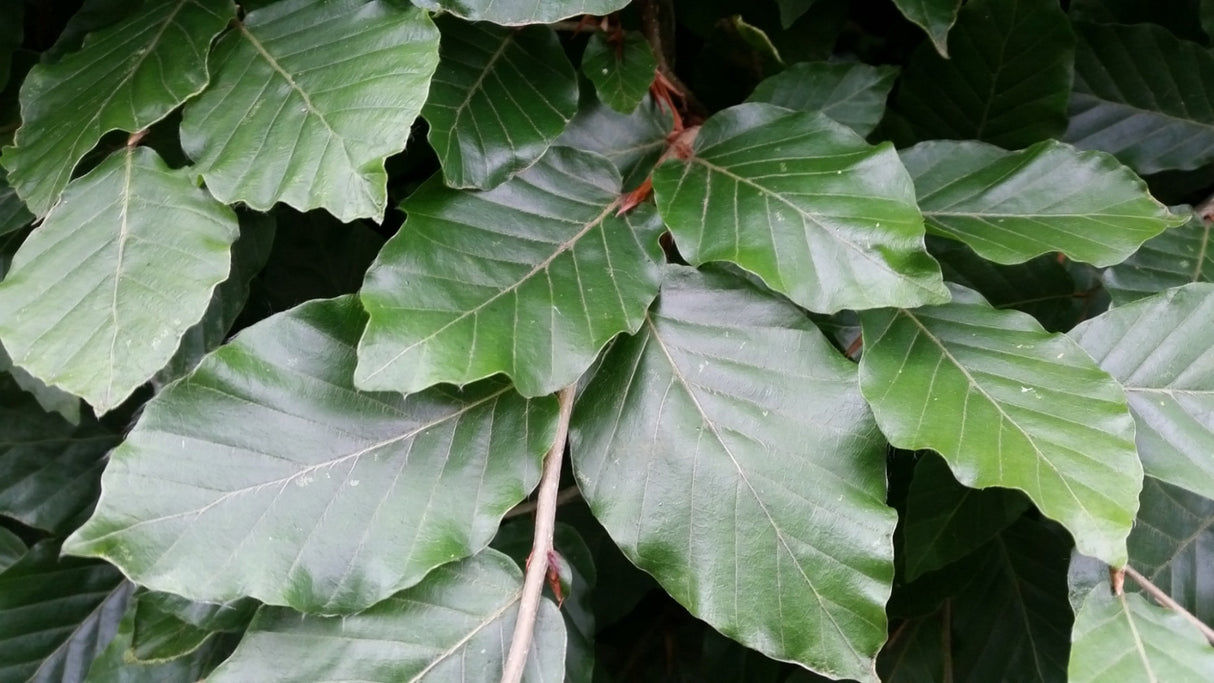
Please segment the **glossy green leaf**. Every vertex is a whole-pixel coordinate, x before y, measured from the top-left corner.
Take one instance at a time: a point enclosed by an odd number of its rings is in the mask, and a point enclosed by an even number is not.
[[[220,604],[192,602],[167,593],[143,592],[135,596],[131,609],[132,625],[125,637],[123,658],[144,664],[177,661],[179,666],[195,668],[210,662],[212,668],[228,654],[213,662],[211,655],[234,637],[237,641],[252,618],[259,603],[248,599]],[[161,673],[162,680],[170,678]]]
[[[71,558],[59,558],[59,548],[55,543],[43,542],[34,547],[19,561],[0,574],[0,681],[58,683],[81,680],[95,657],[115,634],[133,587],[117,569],[105,563]]]
[[[1214,283],[1190,284],[1116,308],[1075,328],[1069,335],[1124,387],[1137,427],[1136,436],[1138,451],[1147,474],[1214,499],[1214,346],[1210,342],[1211,323],[1214,319]]]
[[[641,103],[654,79],[657,66],[657,60],[647,40],[639,33],[628,31],[616,40],[610,40],[601,33],[594,33],[590,38],[582,57],[581,70],[594,85],[599,99],[617,111],[626,114],[632,111]]]
[[[586,88],[583,93],[577,114],[557,140],[557,144],[597,153],[609,159],[623,178],[623,190],[632,190],[642,184],[668,145],[667,138],[672,129],[672,118],[667,110],[646,97],[638,107],[629,114],[620,114],[598,100],[591,88]]]
[[[542,26],[513,30],[488,24],[473,24],[448,17],[438,21],[442,34],[439,65],[432,81],[429,97],[421,112],[430,125],[428,139],[438,155],[448,187],[492,188],[538,160],[562,131],[577,110],[578,80],[553,29]]]
[[[873,66],[857,62],[805,62],[792,65],[787,69],[761,82],[746,101],[753,102],[764,102],[800,111],[811,112],[819,111],[863,136],[867,136],[876,126],[885,111],[886,99],[898,73],[897,68],[889,66]]]
[[[246,595],[306,612],[354,613],[421,579],[431,568],[471,554],[488,544],[503,514],[526,495],[538,480],[539,461],[554,437],[555,400],[523,401],[502,384],[481,384],[461,392],[439,389],[409,396],[357,392],[351,385],[355,342],[366,318],[352,297],[310,303],[255,325],[206,358],[191,375],[165,389],[147,405],[137,425],[114,453],[103,477],[103,493],[94,516],[66,543],[70,553],[105,557],[142,585],[197,600],[220,602]],[[458,491],[479,491],[477,495],[438,495]]]
[[[5,528],[0,527],[0,575],[24,556],[28,549],[22,540],[17,535]]]
[[[1049,139],[1015,153],[975,141],[928,141],[901,152],[903,162],[914,179],[919,205],[929,230],[964,242],[982,257],[1003,264],[1020,263],[1038,255],[1058,251],[1077,261],[1106,266],[1121,262],[1145,242],[1185,219],[1174,215],[1151,196],[1144,182],[1110,155],[1096,152],[1083,152]]]
[[[975,489],[996,486],[1023,490],[1043,513],[1069,528],[1080,551],[1118,566],[1126,561],[1125,542],[1137,508],[1143,473],[1133,444],[1134,426],[1123,390],[1070,337],[1046,333],[1032,318],[1019,312],[995,310],[974,292],[954,286],[952,303],[912,310],[882,310],[862,313],[864,352],[860,365],[860,382],[882,431],[894,446],[910,450],[931,449],[941,453],[960,482]]]
[[[414,5],[433,11],[444,11],[467,20],[490,22],[501,25],[545,24],[582,14],[601,16],[617,11],[627,5],[630,0],[410,0]]]
[[[884,606],[893,577],[892,535],[896,519],[885,503],[884,447],[856,386],[855,368],[836,352],[796,307],[733,276],[671,267],[657,305],[640,332],[615,343],[574,408],[571,451],[579,487],[597,517],[630,560],[654,576],[673,597],[725,635],[777,659],[793,661],[831,676],[876,681],[873,659],[886,636]]]
[[[1075,57],[1074,91],[1070,103],[1070,123],[1063,138],[1081,149],[1099,149],[1113,154],[1142,175],[1170,169],[1195,169],[1214,160],[1214,57],[1199,45],[1178,39],[1159,27],[1143,23],[1134,26],[1078,24],[1074,27],[1079,39]]]
[[[638,329],[657,290],[661,274],[658,235],[661,225],[650,207],[642,205],[622,217],[616,216],[620,177],[605,158],[567,148],[554,148],[537,165],[490,192],[475,193],[452,190],[433,177],[404,203],[408,222],[388,243],[368,273],[360,297],[371,318],[360,344],[355,381],[359,388],[414,392],[439,382],[463,384],[498,373],[509,375],[523,396],[544,396],[576,381],[611,337]]]
[[[286,0],[249,13],[239,25],[219,41],[208,60],[214,75],[208,89],[185,109],[181,130],[182,147],[195,162],[210,191],[224,203],[242,202],[261,211],[280,201],[302,210],[322,207],[345,222],[364,216],[382,220],[387,204],[385,158],[404,149],[410,126],[422,108],[438,59],[438,32],[425,12],[381,0],[339,0],[317,3],[310,0]]]
[[[15,189],[8,185],[6,171],[0,166],[0,236],[23,228],[34,220],[34,216],[29,213],[21,199],[17,195]]]
[[[957,19],[962,0],[893,0],[904,17],[924,30],[938,53],[943,57],[948,58],[948,34]]]
[[[1144,481],[1139,514],[1128,541],[1131,563],[1154,584],[1205,623],[1214,623],[1214,572],[1209,571],[1214,564],[1214,501],[1148,476]],[[1135,582],[1127,580],[1126,589],[1137,589]]]
[[[1123,262],[1104,271],[1102,280],[1114,303],[1119,305],[1143,298],[1170,288],[1196,282],[1214,282],[1214,240],[1212,236],[1213,224],[1209,224],[1192,213],[1187,223],[1180,227],[1168,230],[1143,244],[1140,249]]]
[[[117,632],[107,646],[97,656],[88,670],[88,676],[83,679],[84,683],[165,683],[181,681],[202,681],[231,652],[233,636],[222,636],[210,638],[189,653],[170,660],[154,662],[145,662],[131,656],[135,625],[135,607],[130,606],[119,622]]]
[[[759,276],[769,286],[810,310],[821,312],[889,306],[915,306],[948,300],[938,267],[923,248],[923,222],[915,204],[912,182],[890,145],[869,146],[857,134],[823,115],[797,112],[766,104],[750,103],[726,109],[710,118],[696,135],[692,157],[665,162],[652,175],[657,205],[683,256],[696,265],[711,261],[730,261]]]
[[[974,0],[964,5],[949,35],[949,60],[940,56],[933,45],[922,44],[909,58],[891,102],[891,108],[897,115],[889,131],[900,145],[935,138],[958,139],[974,138],[1012,149],[1062,134],[1067,124],[1067,102],[1071,86],[1075,38],[1067,18],[1055,0]]]
[[[435,569],[423,582],[348,618],[303,616],[290,610],[266,607],[260,610],[233,656],[207,679],[214,683],[283,680],[320,682],[355,681],[394,683],[401,681],[464,682],[499,681],[515,622],[523,575],[511,559],[495,551],[485,550],[473,557]],[[523,681],[560,681],[563,676],[565,633],[559,610],[550,601],[541,601],[533,643]]]
[[[15,363],[46,383],[82,396],[101,414],[117,406],[171,359],[185,331],[202,317],[216,285],[228,276],[230,247],[238,233],[235,215],[179,171],[173,171],[149,148],[129,146],[68,187],[60,203],[21,246],[0,288],[0,337]]]
[[[1205,681],[1214,679],[1214,651],[1197,629],[1180,615],[1157,605],[1150,604],[1145,597],[1131,593],[1114,596],[1107,583],[1093,588],[1076,614],[1067,679],[1074,683],[1101,683],[1108,681]]]
[[[14,147],[5,148],[2,160],[9,173],[9,180],[35,215],[42,216],[55,204],[79,161],[109,130],[134,132],[147,128],[204,88],[207,82],[206,54],[213,37],[223,29],[234,13],[232,0],[170,0],[148,3],[146,8],[120,23],[90,36],[81,49],[55,63],[35,66],[21,88],[22,124],[16,135]]]

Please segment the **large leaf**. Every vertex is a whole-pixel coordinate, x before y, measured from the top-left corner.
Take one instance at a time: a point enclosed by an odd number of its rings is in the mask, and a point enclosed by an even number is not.
[[[578,81],[554,31],[544,26],[512,30],[490,24],[474,24],[454,19],[440,19],[441,59],[422,113],[429,124],[429,140],[439,157],[447,186],[490,189],[536,161],[560,134],[577,109]]]
[[[861,387],[884,434],[900,449],[932,449],[944,456],[960,483],[977,488],[996,486],[1023,490],[1045,515],[1059,521],[1071,531],[1081,552],[1118,566],[1126,561],[1125,542],[1137,508],[1143,472],[1133,444],[1134,426],[1122,388],[1093,362],[1078,344],[1066,336],[1046,333],[1030,316],[1014,311],[995,311],[975,292],[954,286],[952,303],[913,310],[883,310],[862,313],[865,351],[860,364]]]
[[[727,109],[710,118],[696,135],[692,157],[686,160],[672,159],[653,172],[653,185],[659,210],[674,235],[681,253],[693,264],[722,260],[733,261],[801,305],[818,312],[891,306],[915,306],[948,300],[938,267],[923,248],[923,221],[916,207],[912,183],[889,143],[872,148],[853,132],[823,115],[797,112],[766,104],[749,103]]]
[[[1075,82],[1070,104],[1070,123],[1064,139],[1081,148],[1108,151],[1142,175],[1170,169],[1195,169],[1214,160],[1214,57],[1198,44],[1179,40],[1162,28],[1151,24],[1125,25],[1099,25],[1078,23],[1075,27],[1079,40],[1075,58]]]
[[[1067,680],[1076,683],[1102,683],[1106,681],[1214,681],[1214,651],[1198,631],[1180,615],[1157,605],[1149,604],[1145,597],[1134,593],[1114,595],[1106,583],[1093,588],[1076,614]]]
[[[1111,295],[1114,303],[1122,304],[1151,295],[1169,288],[1195,282],[1214,282],[1214,240],[1211,235],[1214,226],[1193,213],[1188,222],[1183,226],[1169,230],[1143,244],[1140,249],[1122,263],[1105,270],[1102,277],[1104,285]]]
[[[337,0],[319,3],[308,0],[286,0],[249,13],[235,29],[220,40],[209,58],[214,76],[208,89],[186,108],[181,129],[182,147],[194,160],[211,193],[226,203],[241,202],[262,211],[281,201],[299,209],[324,208],[345,222],[361,216],[382,219],[387,204],[385,158],[404,148],[410,127],[424,103],[438,59],[438,32],[425,12],[381,0]]]
[[[462,384],[498,373],[509,375],[523,396],[542,396],[572,383],[589,367],[605,343],[620,332],[637,330],[660,281],[658,236],[661,226],[650,206],[640,206],[624,217],[616,216],[620,177],[605,158],[567,148],[554,148],[539,163],[497,189],[479,194],[449,189],[434,177],[403,204],[409,217],[403,229],[389,241],[368,273],[360,297],[371,318],[360,344],[355,381],[360,388],[414,392],[441,381]]]
[[[185,173],[170,170],[151,149],[130,146],[113,155],[87,175],[73,182],[43,224],[22,244],[0,289],[0,337],[15,363],[43,381],[84,397],[101,414],[113,408],[169,361],[186,330],[203,316],[215,286],[229,275],[229,249],[238,232],[235,214],[192,183]]]
[[[1124,386],[1137,426],[1137,448],[1147,474],[1214,499],[1214,347],[1210,342],[1211,322],[1214,318],[1214,283],[1189,284],[1112,310],[1075,328],[1069,335]]]
[[[66,542],[68,552],[108,558],[142,585],[199,600],[219,602],[246,595],[309,612],[354,613],[419,580],[433,567],[471,554],[488,544],[503,514],[526,495],[538,480],[539,463],[554,434],[555,400],[525,402],[502,384],[481,384],[462,392],[439,390],[409,396],[357,392],[352,386],[354,345],[365,319],[355,299],[347,298],[310,303],[255,325],[206,358],[195,371],[154,398],[105,471],[102,497],[94,516]],[[441,492],[476,492],[468,495],[437,495]]]
[[[217,683],[279,680],[395,682],[499,681],[517,614],[522,582],[521,572],[510,558],[488,549],[469,559],[437,568],[421,583],[351,617],[305,617],[284,608],[262,608],[235,652],[208,680]],[[565,629],[557,607],[545,599],[540,604],[534,641],[523,680],[531,681],[560,681],[564,671]]]
[[[95,657],[114,635],[132,589],[117,569],[105,563],[71,558],[59,558],[59,546],[44,541],[0,575],[0,681],[57,683],[81,680]]]
[[[885,111],[886,99],[899,71],[893,66],[873,66],[859,62],[805,62],[792,65],[787,69],[761,82],[746,101],[768,103],[796,110],[809,112],[818,111],[847,126],[862,136],[867,136],[876,126]]]
[[[441,10],[471,21],[484,21],[502,25],[543,24],[582,14],[605,15],[623,8],[631,0],[411,0],[413,4],[426,9],[437,11]]]
[[[600,33],[593,34],[589,40],[582,58],[581,67],[584,74],[594,85],[599,99],[617,111],[626,114],[634,110],[641,102],[654,80],[657,67],[657,60],[647,40],[639,33],[630,31],[610,40]]]
[[[1040,140],[1060,135],[1067,125],[1066,108],[1071,85],[1075,38],[1067,18],[1055,0],[972,0],[961,9],[948,41],[950,59],[943,58],[932,45],[922,44],[910,57],[890,105],[897,116],[889,131],[900,144],[935,138],[960,139],[975,138],[1007,148],[1019,148]]]
[[[616,342],[576,405],[571,434],[575,471],[583,496],[621,549],[691,612],[731,638],[778,659],[794,661],[828,675],[876,681],[873,660],[886,636],[884,606],[893,578],[892,535],[896,519],[885,505],[884,445],[857,390],[854,367],[840,356],[796,307],[733,276],[673,268],[667,274],[658,303],[639,333]]]
[[[631,190],[642,184],[668,145],[667,137],[673,127],[669,111],[648,97],[630,114],[620,114],[598,100],[591,88],[584,88],[577,114],[557,141],[558,144],[598,153],[608,158],[623,177],[622,189]]]
[[[948,32],[956,21],[962,0],[894,0],[895,5],[906,18],[923,29],[932,42],[937,52],[943,57],[948,57]]]
[[[145,129],[204,88],[207,82],[206,56],[211,40],[234,15],[232,0],[170,0],[150,3],[141,12],[120,23],[90,36],[81,49],[56,63],[34,66],[21,88],[22,126],[17,132],[14,147],[4,149],[3,162],[9,171],[9,178],[32,212],[42,217],[58,199],[78,162],[108,130],[136,131]]]
[[[1078,261],[1105,267],[1123,261],[1147,240],[1185,220],[1172,214],[1151,196],[1144,182],[1110,155],[1094,152],[1083,152],[1049,139],[1015,153],[975,141],[928,141],[900,153],[903,161],[914,180],[919,204],[929,230],[965,242],[982,257],[1003,264],[1018,263],[1048,252],[1061,252]]]

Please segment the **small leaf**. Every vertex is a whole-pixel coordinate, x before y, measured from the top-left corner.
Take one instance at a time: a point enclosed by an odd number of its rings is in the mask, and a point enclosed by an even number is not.
[[[1211,322],[1214,318],[1214,283],[1190,284],[1113,309],[1076,327],[1069,335],[1124,387],[1137,426],[1136,437],[1138,451],[1147,474],[1214,499],[1214,347],[1210,342]]]
[[[931,40],[937,52],[943,57],[948,58],[948,35],[951,28],[956,21],[962,0],[894,0],[895,4],[906,19],[922,28]]]
[[[931,449],[941,453],[960,482],[974,488],[997,486],[1025,491],[1045,516],[1058,520],[1072,532],[1079,551],[1118,566],[1126,561],[1125,541],[1135,514],[1143,474],[1133,443],[1134,425],[1121,387],[1092,361],[1079,345],[1066,336],[1046,333],[1031,317],[1015,311],[997,311],[971,290],[954,286],[952,303],[912,310],[882,310],[862,313],[864,352],[860,365],[860,382],[882,431],[894,446],[908,450]]]
[[[1214,563],[1214,500],[1194,494],[1185,488],[1175,486],[1148,476],[1144,482],[1138,518],[1128,540],[1128,547],[1133,565],[1155,585],[1205,623],[1214,623],[1214,573],[1208,570]],[[1134,581],[1126,581],[1126,589],[1138,589]]]
[[[759,276],[769,286],[810,310],[821,312],[889,306],[915,306],[948,300],[938,266],[924,251],[922,219],[915,204],[912,182],[889,144],[871,147],[852,131],[820,114],[794,112],[768,104],[750,103],[733,107],[711,117],[698,132],[690,160],[671,159],[652,174],[656,202],[682,253],[693,265],[722,260],[730,261]]]
[[[584,498],[624,553],[689,610],[727,636],[777,659],[793,661],[831,676],[876,681],[873,660],[886,636],[884,606],[893,578],[893,511],[885,506],[884,447],[858,391],[854,366],[841,357],[796,307],[735,277],[671,266],[656,307],[638,334],[617,340],[580,397],[570,426],[574,471]]]
[[[210,637],[192,651],[174,659],[156,662],[146,662],[132,657],[135,623],[135,606],[131,605],[121,619],[116,634],[92,662],[83,683],[163,683],[171,681],[202,681],[231,651],[233,637]]]
[[[34,220],[34,216],[26,209],[25,205],[16,192],[8,183],[5,170],[0,166],[0,235],[11,233],[28,225]]]
[[[1214,240],[1211,235],[1214,226],[1192,213],[1187,223],[1180,227],[1168,230],[1143,244],[1137,251],[1122,263],[1105,270],[1102,276],[1105,289],[1109,291],[1114,303],[1118,305],[1149,296],[1166,289],[1190,283],[1214,281]]]
[[[353,389],[354,344],[366,318],[352,297],[310,303],[255,325],[206,358],[191,375],[169,386],[147,404],[139,422],[112,456],[103,478],[103,493],[94,516],[68,539],[67,552],[105,557],[142,585],[197,600],[221,602],[247,595],[268,602],[326,614],[357,612],[418,581],[434,567],[474,553],[489,543],[504,512],[524,498],[538,480],[540,459],[551,443],[556,415],[555,399],[526,402],[501,383],[480,384],[461,393],[444,388],[410,396],[362,393]],[[453,491],[478,492],[474,495],[437,495]]]
[[[649,44],[641,34],[630,31],[622,34],[622,38],[615,42],[608,40],[602,33],[594,33],[589,40],[582,58],[581,70],[594,85],[599,99],[620,113],[626,114],[632,111],[640,104],[654,80],[658,62]]]
[[[872,66],[858,62],[806,62],[792,65],[787,69],[762,81],[748,98],[747,102],[764,102],[800,111],[811,112],[819,111],[864,137],[872,132],[884,114],[887,97],[898,73],[898,69],[891,66]]]
[[[34,66],[21,87],[22,125],[15,136],[15,146],[4,149],[3,162],[9,171],[9,180],[35,215],[42,216],[55,204],[79,160],[110,130],[134,132],[148,128],[207,85],[206,55],[213,37],[222,30],[235,11],[231,0],[173,0],[151,3],[129,19],[90,36],[81,49],[56,63]]]
[[[116,153],[87,175],[72,182],[62,200],[20,247],[0,288],[0,337],[15,363],[44,382],[84,397],[100,415],[115,407],[170,360],[186,330],[203,316],[215,286],[228,276],[230,247],[239,232],[233,212],[192,183],[184,173],[170,170],[152,149],[134,146]]]
[[[500,680],[521,596],[522,573],[509,557],[487,549],[473,557],[437,568],[421,583],[353,616],[337,617],[302,616],[288,609],[265,607],[260,610],[236,651],[208,680],[214,683],[284,680],[315,681],[435,682]],[[565,631],[559,611],[550,601],[541,601],[532,648],[523,677],[527,681],[560,681],[564,670]]]
[[[609,159],[623,178],[622,189],[633,190],[647,179],[652,169],[669,144],[667,138],[672,129],[672,118],[667,110],[646,97],[638,107],[629,114],[623,115],[600,102],[590,89],[586,89],[581,98],[578,113],[570,123],[556,144],[594,152]]]
[[[224,203],[242,202],[262,212],[281,201],[301,210],[323,207],[344,222],[363,216],[381,220],[387,205],[385,158],[404,148],[409,129],[423,106],[438,59],[438,32],[425,12],[380,0],[337,0],[319,3],[308,0],[286,0],[252,12],[217,44],[209,59],[214,76],[208,89],[185,109],[181,129],[182,147],[195,162],[210,191]]]
[[[965,242],[982,257],[1003,264],[1021,263],[1037,255],[1058,251],[1075,260],[1105,267],[1122,261],[1146,241],[1185,219],[1174,215],[1151,196],[1144,182],[1111,156],[1096,152],[1083,152],[1049,139],[1018,152],[1007,152],[992,145],[973,141],[928,141],[901,152],[901,158],[914,180],[920,208],[930,231]]]
[[[659,222],[648,205],[617,218],[615,201],[620,192],[618,175],[605,158],[567,148],[554,148],[537,164],[507,183],[483,194],[448,189],[435,177],[413,193],[403,206],[409,217],[404,228],[389,241],[368,273],[360,297],[371,318],[360,344],[355,381],[360,388],[413,392],[443,381],[462,385],[500,372],[510,376],[523,396],[542,396],[575,382],[614,335],[638,329],[660,281]]]
[[[448,12],[465,20],[490,22],[500,25],[513,26],[527,24],[545,24],[582,14],[603,16],[621,9],[631,0],[411,0],[414,5],[428,10]]]
[[[428,139],[438,155],[448,187],[492,188],[538,160],[562,131],[577,109],[578,81],[554,31],[547,27],[531,27],[513,30],[488,24],[474,24],[450,18],[439,18],[438,25],[442,33],[439,64],[422,114],[430,125]]]

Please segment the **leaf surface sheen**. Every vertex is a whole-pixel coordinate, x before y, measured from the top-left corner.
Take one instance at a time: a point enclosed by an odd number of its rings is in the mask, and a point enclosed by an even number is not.
[[[1120,305],[1155,294],[1169,288],[1196,282],[1214,282],[1214,223],[1207,223],[1194,213],[1185,225],[1168,230],[1143,244],[1137,251],[1124,261],[1104,271],[1101,278],[1115,305]]]
[[[545,24],[580,15],[604,16],[623,8],[631,0],[410,0],[414,5],[432,11],[444,11],[466,20],[490,22],[499,25],[514,26],[528,24]]]
[[[221,602],[247,595],[309,613],[355,613],[418,581],[434,567],[470,555],[489,543],[505,511],[522,500],[538,481],[540,460],[554,438],[555,399],[524,401],[502,383],[481,384],[462,392],[440,389],[410,396],[358,392],[352,387],[355,342],[366,319],[353,296],[309,303],[256,324],[204,359],[192,374],[168,387],[152,400],[122,446],[115,450],[103,478],[103,495],[92,518],[68,539],[67,552],[105,557],[143,585],[200,601]]]
[[[616,167],[623,179],[622,189],[631,190],[641,185],[646,179],[668,145],[667,138],[672,129],[672,119],[668,111],[648,96],[629,114],[621,114],[600,101],[590,88],[585,88],[581,98],[578,112],[555,144],[593,152],[606,157]]]
[[[21,246],[0,289],[0,337],[15,363],[45,383],[81,396],[100,414],[113,409],[170,360],[187,329],[203,316],[215,287],[229,275],[229,249],[239,231],[234,213],[195,185],[183,172],[170,170],[152,149],[130,146],[110,156],[93,171],[70,184],[61,201]]]
[[[576,405],[571,430],[573,464],[579,487],[597,517],[626,555],[694,614],[728,636],[775,659],[792,661],[829,675],[875,682],[874,658],[886,636],[884,605],[893,579],[892,533],[897,519],[885,505],[884,444],[856,387],[855,372],[795,306],[732,276],[672,266],[668,271],[658,303],[640,332],[615,343]]]
[[[873,66],[859,62],[803,62],[795,64],[758,84],[746,101],[751,102],[764,102],[791,109],[808,112],[818,111],[853,130],[861,136],[866,136],[874,130],[885,110],[886,100],[898,73],[898,68],[890,66]]]
[[[616,44],[610,41],[601,33],[594,33],[589,40],[581,62],[582,71],[594,85],[599,99],[620,113],[626,114],[634,110],[642,101],[654,80],[658,62],[647,40],[639,33],[630,31],[623,34]]]
[[[208,59],[215,76],[205,92],[185,108],[181,129],[182,148],[194,160],[210,191],[224,203],[242,202],[262,212],[281,201],[303,211],[323,207],[345,223],[361,216],[382,220],[387,204],[385,158],[403,149],[411,126],[423,106],[438,59],[439,34],[426,12],[378,0],[286,0],[249,13],[241,24],[218,42]]]
[[[948,35],[957,18],[961,5],[961,0],[893,0],[904,17],[924,30],[939,54],[943,57],[948,58]]]
[[[1143,472],[1133,443],[1134,427],[1123,390],[1070,337],[1047,333],[1030,316],[1014,311],[997,311],[973,291],[954,285],[952,302],[942,306],[865,312],[861,315],[865,350],[860,363],[860,384],[882,431],[894,446],[910,450],[931,449],[942,454],[960,483],[976,488],[995,486],[1023,490],[1046,516],[1058,521],[1071,530],[1080,551],[1118,567],[1126,561],[1125,544],[1137,507]]]
[[[405,226],[388,242],[368,272],[360,297],[371,318],[360,344],[355,382],[360,388],[412,392],[440,382],[462,384],[503,372],[524,396],[542,396],[575,382],[614,335],[637,330],[657,291],[661,275],[658,235],[662,227],[651,207],[643,204],[622,217],[615,215],[620,176],[604,157],[568,148],[555,148],[525,172],[491,191],[475,193],[446,188],[436,177],[422,186],[403,204],[408,217]]]
[[[708,120],[696,136],[693,155],[689,160],[671,159],[653,172],[653,187],[658,208],[684,256],[694,265],[712,261],[730,261],[761,277],[766,284],[810,310],[821,313],[889,306],[915,306],[948,301],[938,266],[925,251],[923,222],[915,203],[912,182],[889,143],[873,147],[849,129],[823,115],[796,112],[764,103],[748,103],[722,111]]]

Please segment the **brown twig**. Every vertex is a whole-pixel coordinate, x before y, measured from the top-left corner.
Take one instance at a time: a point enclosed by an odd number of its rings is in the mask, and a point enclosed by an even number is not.
[[[1170,597],[1167,593],[1156,586],[1146,577],[1127,565],[1123,570],[1125,574],[1131,578],[1147,593],[1163,606],[1179,614],[1192,623],[1202,634],[1213,647],[1214,645],[1214,629],[1203,622]]]
[[[675,73],[672,63],[674,52],[672,41],[663,37],[663,12],[672,12],[668,0],[641,0],[642,33],[650,45],[658,64],[658,72],[680,96],[687,108],[695,112],[702,119],[708,110],[700,103],[691,90]]]

